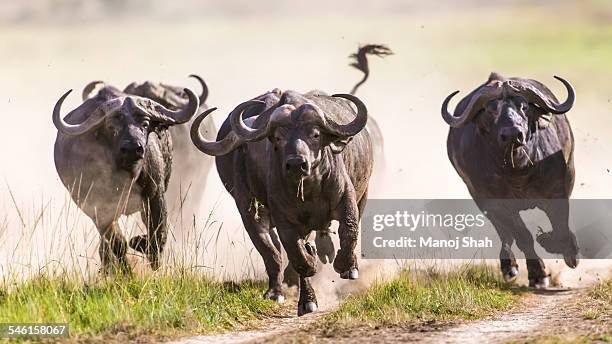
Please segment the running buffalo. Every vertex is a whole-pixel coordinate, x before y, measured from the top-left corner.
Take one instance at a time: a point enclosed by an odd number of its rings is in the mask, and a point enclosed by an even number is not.
[[[195,120],[192,129],[192,141],[204,153],[217,156],[217,167],[223,183],[234,198],[246,229],[253,243],[263,258],[269,278],[269,288],[264,297],[282,302],[281,242],[295,271],[299,274],[300,294],[298,308],[298,316],[317,310],[317,301],[310,280],[317,270],[317,255],[314,247],[307,240],[312,231],[327,231],[332,220],[339,221],[340,248],[332,265],[342,278],[356,279],[358,275],[357,259],[354,252],[357,241],[359,220],[366,200],[369,178],[372,172],[373,152],[370,136],[365,128],[368,117],[366,106],[354,96],[346,94],[330,96],[317,93],[302,94],[291,91],[281,92],[276,90],[236,106],[221,128],[217,142],[207,142],[198,132],[199,123],[215,109],[207,110]],[[357,106],[357,115],[345,98]]]
[[[366,201],[376,148],[370,135],[367,108],[358,98],[350,94],[327,95],[317,91],[303,93],[275,89],[237,106],[224,122],[214,142],[207,141],[199,132],[199,125],[215,108],[205,111],[193,123],[191,134],[194,145],[203,152],[216,157],[217,169],[224,185],[234,198],[244,225],[255,247],[262,256],[269,279],[269,287],[263,297],[281,302],[285,299],[281,287],[283,279],[281,245],[286,251],[291,265],[298,275],[299,291],[298,316],[313,312],[319,307],[310,279],[317,272],[317,247],[307,240],[313,231],[328,236],[332,220],[339,221],[340,250],[326,253],[342,279],[358,279],[358,265],[355,249],[358,237],[358,226]],[[392,53],[385,46],[369,45],[359,50],[382,56]],[[363,60],[354,65],[363,71]],[[316,244],[330,240],[321,239]],[[324,245],[327,251],[331,245]]]
[[[106,273],[116,266],[121,271],[127,272],[131,271],[126,256],[128,243],[120,231],[117,221],[120,216],[140,212],[149,234],[134,237],[129,241],[130,246],[146,255],[153,269],[159,269],[160,257],[167,238],[167,210],[165,196],[171,173],[172,155],[172,143],[168,128],[188,122],[197,111],[199,104],[197,96],[188,89],[183,90],[189,101],[183,109],[171,110],[150,99],[126,94],[111,86],[105,86],[93,97],[88,99],[62,119],[61,114],[62,104],[71,91],[64,94],[57,102],[53,111],[53,122],[58,131],[54,153],[56,169],[63,183],[70,193],[73,200],[95,224],[101,236],[99,251],[103,269]]]
[[[552,92],[543,84],[532,79],[516,78],[506,78],[493,72],[488,80],[460,101],[452,115],[447,109],[448,103],[458,90],[447,97],[442,106],[442,116],[450,127],[447,143],[448,156],[452,164],[467,186],[470,193],[477,204],[494,226],[501,240],[500,263],[504,278],[510,282],[518,275],[518,266],[511,248],[514,241],[526,257],[529,285],[537,288],[548,286],[549,280],[543,261],[535,251],[534,238],[520,217],[519,211],[537,207],[546,213],[552,224],[552,232],[538,234],[537,241],[548,252],[563,255],[566,264],[573,269],[578,263],[578,247],[575,236],[570,230],[568,223],[569,201],[575,179],[574,162],[574,139],[570,125],[565,114],[572,109],[575,99],[574,89],[568,81],[558,77],[567,90],[568,96],[566,102],[560,103]]]
[[[174,158],[172,172],[172,177],[169,183],[166,197],[169,202],[178,202],[180,211],[185,220],[190,220],[200,203],[208,174],[212,166],[213,162],[211,158],[200,153],[192,144],[189,135],[191,121],[184,124],[173,126],[169,128],[172,139],[173,150],[172,154]],[[182,109],[189,105],[189,100],[182,87],[147,81],[143,83],[133,82],[124,89],[124,93],[148,98],[172,110]],[[208,109],[205,102],[209,94],[209,90],[205,82],[200,76],[193,74],[189,76],[193,78],[201,85],[202,91],[199,97],[199,105],[198,114]],[[202,123],[201,131],[205,138],[213,140],[217,131],[211,116]],[[96,88],[105,83],[101,81],[94,81],[86,86],[82,93],[83,101],[87,100]]]

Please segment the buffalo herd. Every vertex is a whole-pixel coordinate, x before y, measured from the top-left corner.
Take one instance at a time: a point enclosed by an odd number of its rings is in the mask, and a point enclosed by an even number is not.
[[[61,96],[54,107],[52,119],[57,131],[54,154],[57,172],[73,200],[94,223],[101,236],[99,250],[102,272],[129,273],[131,269],[126,256],[129,247],[146,255],[152,269],[158,269],[168,233],[168,197],[181,198],[189,189],[190,199],[197,203],[202,196],[205,181],[214,157],[220,180],[233,198],[247,233],[263,260],[269,281],[264,297],[280,302],[285,299],[282,286],[290,269],[299,288],[298,315],[314,312],[319,307],[311,279],[317,271],[318,260],[328,260],[342,279],[354,280],[360,278],[356,246],[372,173],[383,163],[383,135],[364,103],[354,94],[369,76],[368,54],[383,57],[393,53],[384,45],[365,45],[352,55],[353,63],[364,75],[349,93],[329,94],[316,90],[305,93],[275,89],[246,100],[234,108],[217,131],[210,115],[216,109],[205,106],[209,88],[200,76],[190,75],[201,85],[202,91],[199,96],[187,88],[152,82],[132,83],[122,90],[100,81],[90,82],[82,92],[83,103],[62,118],[61,107],[70,90]],[[569,93],[562,104],[545,85],[532,79],[508,78],[493,72],[488,80],[462,99],[451,114],[447,108],[454,91],[442,104],[442,117],[450,127],[447,143],[448,157],[478,206],[486,215],[496,229],[501,241],[500,264],[504,278],[511,282],[519,272],[511,247],[515,242],[526,257],[529,284],[534,287],[546,287],[549,282],[543,263],[534,250],[534,239],[519,217],[519,211],[537,206],[550,216],[554,230],[536,239],[547,251],[563,255],[567,265],[573,268],[578,264],[578,248],[575,237],[568,227],[568,203],[575,177],[573,162],[574,139],[566,114],[574,105],[575,93],[571,83],[557,76]],[[118,217],[139,212],[148,232],[126,240],[118,226]],[[339,250],[334,247],[330,226],[334,220],[338,222]],[[289,260],[288,269],[283,270],[283,248]],[[314,231],[316,239],[308,241]],[[498,200],[511,200],[510,205]]]

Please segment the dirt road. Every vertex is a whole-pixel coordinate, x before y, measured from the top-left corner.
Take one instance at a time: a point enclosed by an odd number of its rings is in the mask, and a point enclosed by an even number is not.
[[[327,311],[317,312],[298,318],[295,313],[296,306],[295,302],[292,302],[284,308],[283,312],[276,317],[269,318],[262,322],[262,329],[239,332],[232,332],[223,334],[203,336],[190,337],[171,342],[170,344],[196,344],[219,343],[239,343],[264,342],[279,340],[283,338],[291,339],[298,332],[305,331],[312,326],[315,326],[316,321],[324,317]]]
[[[519,304],[512,310],[487,319],[469,322],[455,323],[441,323],[411,324],[389,327],[378,327],[366,326],[357,328],[338,334],[329,335],[315,323],[327,313],[323,312],[300,318],[288,313],[281,315],[277,318],[269,319],[266,329],[217,335],[192,337],[172,342],[176,344],[228,343],[307,343],[312,342],[347,343],[355,341],[373,343],[391,343],[408,342],[431,343],[504,343],[510,341],[521,342],[528,339],[555,336],[572,339],[577,336],[592,335],[612,330],[612,325],[609,320],[585,320],[583,314],[585,310],[583,304],[585,289],[550,289],[552,290],[531,292],[522,298]]]

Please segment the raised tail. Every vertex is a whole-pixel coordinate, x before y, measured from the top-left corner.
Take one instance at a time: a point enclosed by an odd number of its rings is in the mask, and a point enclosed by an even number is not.
[[[356,53],[349,55],[350,58],[356,60],[349,65],[363,72],[364,74],[363,78],[354,86],[350,93],[350,94],[354,95],[359,87],[368,79],[369,75],[369,68],[368,64],[367,55],[375,55],[381,57],[383,57],[394,54],[387,46],[383,45],[372,44],[368,44],[360,47]]]

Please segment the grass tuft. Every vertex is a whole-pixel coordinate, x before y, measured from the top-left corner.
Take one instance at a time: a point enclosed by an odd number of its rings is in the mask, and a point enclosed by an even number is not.
[[[373,325],[393,325],[412,320],[430,321],[458,319],[475,319],[494,314],[495,312],[509,308],[514,302],[516,297],[497,271],[493,272],[493,268],[485,266],[465,266],[455,271],[446,273],[433,269],[422,272],[405,271],[392,280],[381,283],[375,283],[366,293],[349,297],[341,306],[326,319],[326,328],[331,329],[366,323]]]
[[[111,335],[123,332],[161,336],[169,336],[178,334],[205,333],[248,327],[256,320],[271,314],[279,307],[271,301],[261,299],[265,284],[252,282],[232,283],[218,283],[194,274],[180,273],[174,274],[107,278],[85,284],[81,281],[74,281],[69,278],[40,276],[11,289],[0,289],[0,323],[20,322],[31,323],[66,322],[70,324],[71,337],[87,337]]]
[[[590,308],[583,313],[583,319],[594,320],[603,318],[606,319],[612,319],[612,279],[596,284],[589,292],[587,296],[587,301],[586,303]]]

